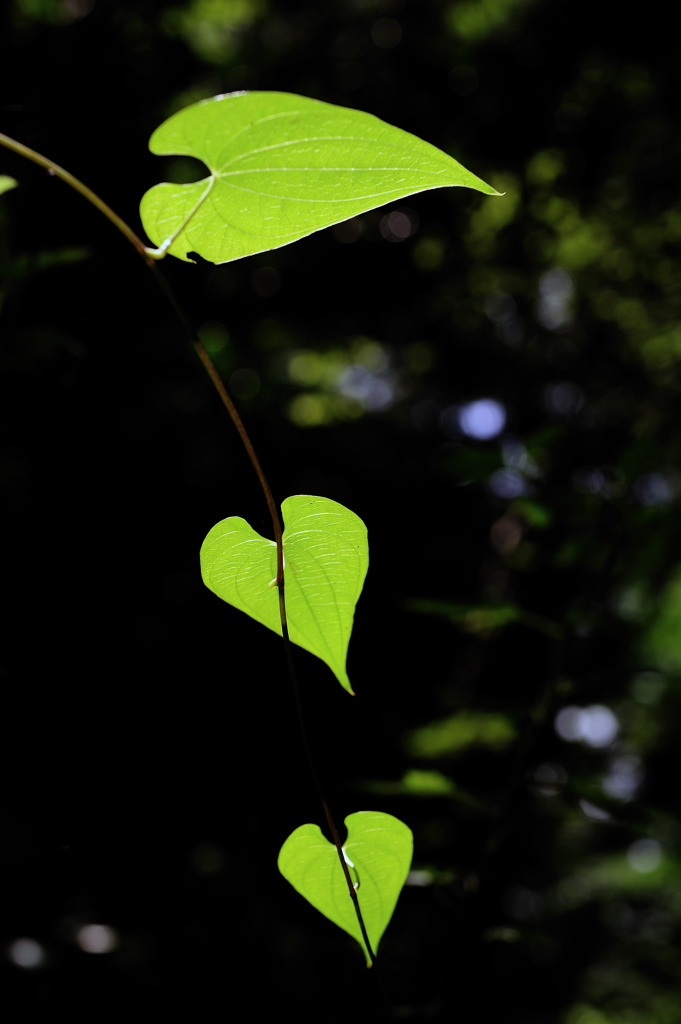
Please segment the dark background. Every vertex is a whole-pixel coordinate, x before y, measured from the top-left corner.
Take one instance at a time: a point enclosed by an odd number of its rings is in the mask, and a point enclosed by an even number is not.
[[[414,871],[381,946],[382,976],[391,1006],[405,1019],[503,1021],[514,1024],[675,1024],[681,1020],[678,716],[681,693],[681,478],[678,55],[666,14],[653,3],[632,18],[583,0],[397,0],[126,2],[12,0],[0,14],[1,130],[59,162],[91,186],[139,231],[137,204],[146,188],[183,172],[183,162],[149,156],[146,139],[165,117],[191,101],[234,89],[277,89],[364,109],[443,148],[507,195],[494,200],[463,190],[427,192],[285,248],[217,268],[166,260],[162,268],[232,388],[278,500],[295,493],[323,494],[350,506],[369,526],[371,566],[349,653],[354,700],[307,654],[297,659],[313,745],[337,819],[362,808],[396,813],[415,831]],[[356,945],[300,899],[275,870],[278,848],[295,826],[322,818],[303,758],[279,641],[204,590],[197,567],[200,543],[216,520],[238,514],[269,535],[268,516],[251,467],[182,331],[141,261],[101,215],[54,177],[3,149],[0,170],[21,183],[0,199],[3,639],[0,660],[2,731],[0,959],[8,1020],[166,1020],[174,1013],[203,1023],[275,1013],[328,1021],[381,1014],[380,992]],[[504,427],[485,440],[465,426],[470,404],[485,399],[505,415]]]

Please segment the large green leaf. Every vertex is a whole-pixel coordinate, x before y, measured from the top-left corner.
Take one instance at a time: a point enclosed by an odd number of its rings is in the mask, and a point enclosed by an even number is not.
[[[285,245],[310,233],[412,193],[444,186],[466,186],[494,196],[500,194],[439,149],[366,113],[291,94],[276,92],[242,92],[214,97],[186,107],[161,124],[151,136],[149,147],[154,154],[192,156],[206,164],[210,175],[192,184],[162,183],[150,189],[142,198],[140,210],[143,227],[156,246],[186,261],[191,251],[216,264]]]
[[[284,560],[285,598],[290,639],[326,662],[345,689],[352,693],[345,666],[356,604],[361,592],[368,567],[367,528],[358,516],[337,502],[321,497],[299,495],[287,498],[282,504]],[[275,542],[262,537],[241,517],[231,517],[220,522],[210,530],[201,548],[201,570],[204,583],[219,597],[281,635],[278,591],[274,583],[277,571]]]
[[[363,811],[350,814],[345,820],[347,839],[342,847],[358,899],[368,938],[374,953],[390,920],[411,865],[413,849],[413,836],[408,826],[393,816],[381,812]],[[326,839],[317,825],[305,824],[296,829],[283,844],[278,859],[279,870],[295,889],[318,910],[359,942],[369,964],[369,957],[335,846]]]

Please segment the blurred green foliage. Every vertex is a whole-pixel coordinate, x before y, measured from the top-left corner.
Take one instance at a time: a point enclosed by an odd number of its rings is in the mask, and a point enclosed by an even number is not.
[[[637,18],[575,0],[485,3],[381,0],[273,3],[15,3],[4,12],[5,130],[75,169],[133,220],[139,196],[157,177],[143,157],[150,128],[187,101],[239,88],[279,88],[370,111],[441,146],[503,191],[494,202],[432,192],[282,250],[226,267],[199,266],[174,281],[251,426],[279,493],[323,493],[355,509],[369,525],[373,563],[355,633],[353,718],[323,704],[325,765],[349,808],[367,791],[411,825],[415,835],[414,874],[384,941],[391,991],[407,1017],[450,1020],[471,1004],[479,1015],[516,1024],[676,1024],[681,1018],[678,774],[681,652],[681,372],[679,60],[668,11],[655,3]],[[7,943],[30,928],[49,936],[74,905],[108,913],[129,941],[102,963],[98,986],[130,1008],[174,1004],[179,961],[205,1017],[224,996],[225,963],[247,978],[257,948],[264,1010],[298,999],[302,1014],[348,1019],[352,976],[269,881],[272,818],[284,838],[292,822],[277,809],[303,792],[284,708],[268,727],[259,688],[281,671],[263,644],[261,671],[239,663],[236,636],[226,625],[213,663],[198,665],[190,637],[203,633],[208,612],[192,585],[196,539],[218,516],[239,512],[253,486],[163,313],[138,314],[132,343],[129,311],[150,306],[106,234],[16,162],[0,168],[22,184],[2,197],[0,239],[5,436],[0,480],[10,525],[7,580],[15,580],[6,656],[15,759],[38,746],[49,771],[27,781],[19,811],[2,822],[15,839],[17,907],[8,909]],[[230,869],[187,878],[187,929],[146,908],[151,888],[166,907],[170,882],[159,868],[180,844],[196,849],[208,836]],[[32,851],[59,849],[79,834],[85,868],[41,893],[41,913],[25,918],[43,877]],[[106,520],[107,556],[125,580],[94,603],[90,554],[102,549],[78,511],[93,504]],[[111,757],[94,796],[77,767],[83,742],[70,708],[93,708],[91,744]],[[169,525],[152,556],[128,533],[129,563],[117,540],[132,510]],[[51,975],[51,1005],[87,989],[85,967],[74,962],[71,974]],[[151,556],[159,579],[177,573],[154,601],[129,582]],[[225,679],[231,699],[227,726],[201,677]],[[225,776],[231,804],[253,831],[236,837],[224,826]],[[61,587],[47,608],[27,582],[47,574]],[[92,667],[108,651],[115,667],[93,696]],[[253,778],[259,771],[263,794],[274,790],[266,815],[251,808]],[[78,254],[87,244],[95,261],[47,265],[50,253]],[[72,671],[57,703],[51,687],[57,659]],[[164,792],[158,764],[170,773],[173,799],[148,823]],[[75,621],[97,653],[73,655]],[[49,506],[55,544],[35,548]],[[100,450],[83,460],[83,423]],[[235,944],[223,926],[238,917],[244,933]],[[185,693],[190,678],[193,693],[175,709],[167,693]],[[118,756],[124,735],[129,776]]]
[[[512,723],[504,715],[491,713],[477,714],[462,711],[455,715],[414,731],[406,741],[406,749],[414,756],[428,758],[451,757],[461,753],[474,746],[482,746],[492,751],[505,749],[517,735]]]
[[[193,50],[199,59],[209,64],[222,65],[239,51],[240,37],[265,11],[265,5],[257,0],[193,0],[193,2],[172,6],[163,12],[160,21],[161,30],[186,42]]]

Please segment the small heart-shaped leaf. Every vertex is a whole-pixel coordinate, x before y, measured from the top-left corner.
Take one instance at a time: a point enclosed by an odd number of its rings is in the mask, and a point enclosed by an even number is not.
[[[366,526],[358,516],[337,502],[321,497],[297,495],[282,502],[285,598],[290,640],[326,662],[344,688],[353,694],[346,670],[347,651],[352,630],[355,607],[361,593],[368,566],[368,546]],[[211,528],[201,548],[201,570],[204,583],[219,597],[281,635],[278,591],[274,583],[277,572],[276,544],[260,536],[242,517],[229,517]]]
[[[363,811],[350,814],[345,820],[347,839],[342,847],[355,889],[368,938],[374,953],[390,920],[411,865],[413,850],[413,835],[408,826],[394,816],[381,812]],[[326,839],[317,825],[305,824],[296,829],[283,844],[278,857],[278,869],[291,885],[320,912],[358,941],[364,952],[368,965],[371,962],[335,846]]]
[[[140,214],[146,233],[158,248],[186,261],[191,251],[216,264],[286,245],[317,230],[414,193],[443,186],[465,186],[493,196],[499,193],[441,150],[367,113],[292,94],[277,92],[242,92],[212,97],[177,112],[155,129],[148,146],[157,155],[188,155],[204,162],[210,175],[189,185],[164,183],[152,187],[141,199]]]

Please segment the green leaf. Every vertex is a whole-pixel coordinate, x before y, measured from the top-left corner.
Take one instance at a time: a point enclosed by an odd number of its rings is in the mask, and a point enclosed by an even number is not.
[[[358,516],[337,502],[321,497],[298,495],[286,499],[281,506],[285,529],[283,534],[285,598],[290,639],[326,662],[344,688],[353,694],[345,667],[355,610],[368,568],[368,547],[366,526]],[[229,517],[212,528],[201,547],[201,570],[204,583],[219,597],[281,635],[278,591],[274,583],[277,571],[275,542],[262,537],[241,517]]]
[[[5,175],[0,175],[0,195],[18,186],[17,180],[9,176]]]
[[[424,758],[455,757],[473,747],[485,747],[489,749],[503,751],[516,739],[517,729],[510,717],[501,713],[487,712],[462,711],[449,717],[415,729],[407,736],[405,747],[412,756]]]
[[[154,245],[188,261],[192,251],[217,264],[282,246],[320,229],[411,194],[443,186],[465,186],[495,196],[498,192],[439,149],[366,113],[291,94],[276,92],[242,92],[217,96],[192,105],[171,116],[153,132],[148,146],[155,155],[188,155],[204,162],[210,175],[191,184],[162,183],[150,189],[141,199],[140,214],[144,228]]]
[[[369,941],[374,953],[390,920],[411,865],[413,850],[413,836],[409,827],[392,815],[370,811],[351,813],[345,820],[347,839],[342,848],[350,870]],[[317,825],[305,824],[296,829],[282,845],[278,859],[279,870],[291,885],[320,912],[358,941],[364,952],[368,965],[370,961],[336,847],[325,838]]]

